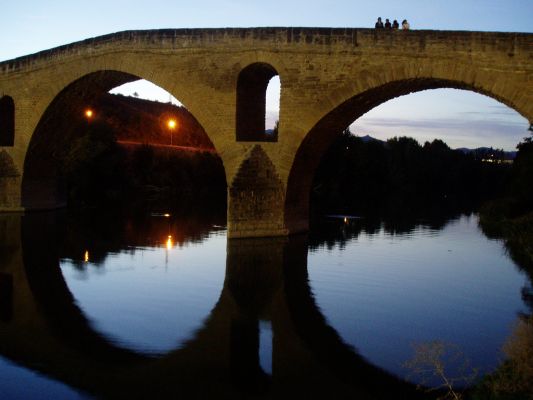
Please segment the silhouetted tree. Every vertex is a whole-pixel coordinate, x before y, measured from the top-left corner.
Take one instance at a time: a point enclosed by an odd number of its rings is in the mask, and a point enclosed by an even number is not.
[[[462,202],[493,197],[505,187],[509,165],[490,165],[458,150],[452,150],[441,140],[428,141],[422,147],[414,138],[404,137],[396,137],[384,142],[367,137],[360,138],[353,135],[346,129],[333,144],[322,159],[314,180],[312,199],[315,207],[330,212],[345,212],[356,210],[363,213],[399,209],[405,212],[410,209],[414,211],[433,203],[458,199]]]

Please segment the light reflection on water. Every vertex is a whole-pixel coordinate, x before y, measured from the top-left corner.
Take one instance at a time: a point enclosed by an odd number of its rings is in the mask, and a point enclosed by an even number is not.
[[[320,348],[324,341],[342,353],[341,370],[360,371],[359,353],[373,364],[403,378],[407,374],[401,365],[412,356],[411,343],[438,340],[457,344],[472,361],[485,372],[496,367],[501,360],[500,348],[509,334],[518,312],[527,310],[519,295],[526,278],[507,256],[501,242],[487,239],[479,230],[477,216],[471,215],[448,221],[399,224],[345,218],[321,220],[306,237],[295,240],[227,241],[225,229],[210,221],[188,221],[177,218],[106,221],[80,220],[61,220],[53,230],[60,239],[56,256],[52,251],[53,241],[36,242],[43,237],[27,218],[25,257],[26,266],[16,266],[16,253],[6,255],[18,272],[2,272],[19,286],[18,273],[27,270],[29,286],[35,297],[48,302],[48,278],[53,290],[64,290],[53,271],[56,267],[73,297],[75,307],[62,303],[69,297],[62,293],[44,306],[44,318],[69,333],[69,318],[77,319],[72,332],[88,335],[87,343],[119,360],[131,358],[140,362],[176,357],[199,348],[225,348],[225,340],[231,342],[229,353],[233,379],[254,382],[262,387],[278,376],[286,383],[288,375],[308,383],[310,393],[319,397],[322,382],[309,380],[304,374],[309,362],[319,370],[336,371],[337,360],[329,355],[331,348]],[[206,360],[218,363],[217,356],[209,350]],[[0,260],[6,256],[1,250],[17,246],[0,246]],[[11,367],[0,363],[0,375]],[[115,354],[110,345],[127,351]],[[337,341],[337,333],[352,349]],[[371,370],[368,377],[380,376],[378,372]],[[46,364],[39,364],[38,370],[47,370]],[[0,380],[0,386],[14,387]],[[32,381],[31,374],[20,379]]]
[[[311,287],[317,304],[330,323],[347,343],[351,344],[373,363],[401,376],[407,373],[401,365],[411,357],[413,343],[436,340],[459,345],[476,367],[485,372],[494,369],[502,359],[499,351],[519,311],[526,311],[519,292],[526,278],[517,271],[500,242],[487,239],[479,230],[477,217],[471,214],[450,222],[441,230],[420,224],[408,232],[387,231],[383,226],[372,234],[361,230],[358,236],[338,246],[329,247],[321,245],[309,251],[308,266]],[[170,249],[164,246],[131,248],[126,251],[109,255],[102,266],[89,265],[80,272],[68,259],[61,262],[63,274],[79,305],[97,330],[120,346],[143,353],[162,354],[182,346],[199,329],[218,299],[224,282],[226,242],[225,230],[208,234],[201,243],[185,243]],[[261,323],[263,359],[268,359],[263,341],[268,335],[267,323]]]
[[[12,400],[41,399],[45,398],[50,399],[89,399],[90,397],[86,394],[79,392],[73,390],[66,385],[48,378],[29,369],[20,366],[0,356],[0,379],[1,399]]]
[[[61,264],[63,275],[80,308],[98,331],[113,341],[116,345],[143,353],[160,354],[178,348],[198,330],[218,299],[224,282],[225,266],[226,235],[215,230],[201,243],[185,243],[180,246],[173,246],[147,247],[131,248],[124,252],[113,253],[107,256],[104,263],[100,265],[88,263],[81,270],[74,265],[72,260],[62,259]]]
[[[507,257],[502,243],[486,238],[479,230],[477,216],[462,217],[449,223],[441,231],[420,227],[407,234],[389,234],[383,228],[372,234],[363,233],[339,247],[327,248],[321,245],[310,252],[308,262],[310,282],[317,303],[328,320],[346,342],[357,346],[360,353],[372,362],[400,376],[405,376],[407,372],[402,366],[412,355],[412,344],[435,340],[459,345],[465,356],[483,373],[493,370],[501,361],[500,349],[510,333],[518,312],[526,310],[519,291],[527,278],[518,272],[513,262]]]

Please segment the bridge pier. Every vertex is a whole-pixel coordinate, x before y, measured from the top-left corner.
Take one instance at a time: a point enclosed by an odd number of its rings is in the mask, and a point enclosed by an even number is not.
[[[236,175],[228,189],[228,237],[233,238],[285,236],[289,233],[285,226],[284,217],[285,200],[286,190],[276,171],[275,167],[261,146],[257,145],[251,149],[242,163]]]
[[[0,212],[17,212],[22,211],[21,204],[21,176],[10,155],[3,149],[0,153]]]
[[[0,212],[20,212],[24,209],[20,206],[21,202],[21,194],[20,192],[21,180],[19,176],[5,177],[0,177]]]

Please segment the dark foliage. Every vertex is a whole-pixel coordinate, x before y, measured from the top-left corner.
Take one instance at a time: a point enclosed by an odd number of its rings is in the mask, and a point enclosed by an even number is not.
[[[506,185],[510,167],[506,164],[484,163],[474,154],[450,149],[441,139],[426,143],[422,146],[414,139],[406,137],[393,138],[385,142],[371,139],[367,140],[354,136],[347,129],[325,154],[316,174],[312,192],[314,206],[325,212],[344,212],[385,215],[400,209],[414,211],[435,203],[452,202],[460,204],[467,202],[474,203],[480,200],[497,196]]]
[[[101,120],[79,123],[76,134],[62,160],[63,170],[67,180],[69,204],[87,206],[144,207],[169,210],[183,207],[186,203],[190,208],[202,204],[210,205],[225,209],[226,195],[226,187],[224,171],[220,158],[212,152],[194,151],[184,151],[177,148],[145,145],[121,145],[116,142],[116,129],[111,125]]]
[[[525,272],[529,279],[529,283],[522,288],[522,299],[529,309],[529,314],[521,314],[513,335],[504,348],[507,358],[503,364],[495,371],[483,379],[472,391],[471,399],[510,399],[533,399],[532,385],[533,367],[532,359],[533,349],[533,242],[533,187],[532,183],[533,165],[533,136],[525,138],[517,147],[518,151],[511,173],[511,182],[504,197],[488,203],[481,208],[480,215],[480,225],[487,236],[503,239],[508,252],[519,268]]]
[[[143,143],[170,145],[170,130],[167,124],[169,119],[174,119],[177,124],[172,133],[172,145],[185,146],[206,149],[214,149],[213,145],[203,128],[194,117],[185,107],[119,95],[104,94],[93,105],[97,118],[106,122],[116,133],[117,140],[133,141]]]

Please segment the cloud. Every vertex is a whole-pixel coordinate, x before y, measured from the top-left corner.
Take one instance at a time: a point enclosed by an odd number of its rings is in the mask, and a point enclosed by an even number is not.
[[[439,118],[431,119],[412,119],[377,117],[379,118],[373,118],[359,119],[366,125],[377,126],[411,127],[415,128],[442,129],[463,129],[467,130],[470,129],[501,130],[510,128],[513,129],[517,128],[527,129],[527,124],[516,121],[511,121],[494,119],[479,119],[479,120]]]
[[[500,111],[490,111],[490,115],[489,113],[488,115],[486,111],[466,111],[460,112],[457,114],[462,115],[477,115],[481,116],[485,118],[489,115],[492,116],[508,116],[515,117],[516,113],[513,109],[494,107],[496,109]]]
[[[370,134],[379,138],[386,138],[396,136],[411,136],[423,141],[438,138],[445,140],[452,147],[469,147],[492,146],[512,150],[520,140],[527,135],[527,129],[528,125],[525,121],[501,119],[452,119],[448,118],[434,119],[411,119],[379,117],[375,118],[361,118],[352,125],[352,130]]]

